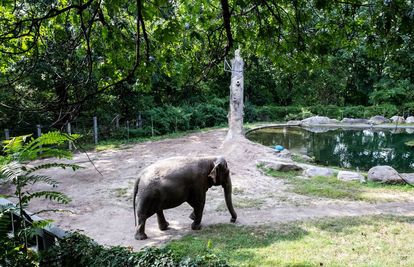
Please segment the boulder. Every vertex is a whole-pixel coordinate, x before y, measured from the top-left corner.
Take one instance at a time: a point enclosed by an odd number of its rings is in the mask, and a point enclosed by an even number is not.
[[[289,121],[288,120],[287,125],[294,126],[301,126],[302,124],[302,122],[301,121],[291,120],[293,121]]]
[[[409,124],[414,124],[414,116],[410,116],[406,118],[406,123]]]
[[[404,182],[399,175],[397,171],[393,168],[389,166],[378,166],[371,168],[368,172],[368,181],[379,182],[377,183],[394,184],[403,184]]]
[[[384,117],[382,116],[376,116],[372,117],[369,121],[373,123],[389,123],[390,121]]]
[[[365,181],[365,177],[359,173],[347,171],[339,171],[338,174],[337,179],[343,181],[359,181],[362,183],[366,182]]]
[[[334,175],[335,171],[335,170],[327,168],[317,167],[314,167],[304,170],[302,174],[307,177],[318,176],[331,177]]]
[[[406,123],[406,121],[403,117],[399,116],[394,116],[390,118],[391,122],[393,123],[402,124]]]
[[[330,119],[330,123],[332,124],[336,124],[340,123],[340,121],[336,119]]]
[[[275,162],[273,163],[263,165],[266,167],[264,168],[272,169],[276,171],[281,171],[286,172],[291,171],[302,170],[302,167],[299,166],[293,163]]]
[[[341,123],[347,123],[352,124],[361,123],[368,124],[369,122],[369,120],[363,119],[357,119],[343,118],[341,121]]]
[[[302,120],[302,124],[310,125],[327,124],[331,123],[330,119],[327,117],[317,116],[313,116],[315,117],[312,117]]]
[[[400,175],[405,181],[406,182],[410,184],[414,185],[414,173],[401,173]]]
[[[279,158],[291,159],[292,155],[290,151],[287,149],[285,149],[277,153],[275,153],[275,155],[278,159]],[[277,151],[276,149],[275,151]]]
[[[309,162],[313,162],[314,161],[313,158],[310,157],[306,155],[302,155],[301,158],[306,161]]]

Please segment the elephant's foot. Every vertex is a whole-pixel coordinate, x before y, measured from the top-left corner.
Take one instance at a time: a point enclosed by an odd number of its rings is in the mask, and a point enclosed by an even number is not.
[[[192,223],[192,227],[191,225],[192,230],[201,230],[202,228],[201,224]]]
[[[136,233],[135,235],[135,239],[138,240],[144,240],[148,238],[146,234],[145,233],[141,234],[142,233]]]
[[[162,223],[159,223],[159,229],[163,231],[168,229],[169,223],[166,221]]]

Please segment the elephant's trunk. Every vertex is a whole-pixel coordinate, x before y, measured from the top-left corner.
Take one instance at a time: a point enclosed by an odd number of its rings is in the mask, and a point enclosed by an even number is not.
[[[226,184],[223,184],[225,199],[227,207],[232,217],[230,221],[233,222],[235,222],[237,218],[237,215],[233,207],[232,200],[232,186],[230,178],[229,178]]]

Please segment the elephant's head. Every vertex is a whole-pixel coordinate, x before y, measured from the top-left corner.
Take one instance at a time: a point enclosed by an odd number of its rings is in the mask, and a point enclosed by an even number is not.
[[[214,163],[214,166],[209,175],[208,178],[212,180],[212,184],[216,186],[220,185],[223,187],[224,191],[226,204],[229,211],[232,217],[230,222],[235,222],[237,218],[237,215],[233,207],[232,200],[232,186],[229,171],[226,160],[222,157],[218,157]]]

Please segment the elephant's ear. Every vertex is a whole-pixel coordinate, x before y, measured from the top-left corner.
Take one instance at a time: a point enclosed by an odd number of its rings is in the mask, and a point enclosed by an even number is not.
[[[218,168],[219,164],[216,164],[208,176],[208,177],[213,179],[213,184],[216,185],[217,183],[217,176]]]

